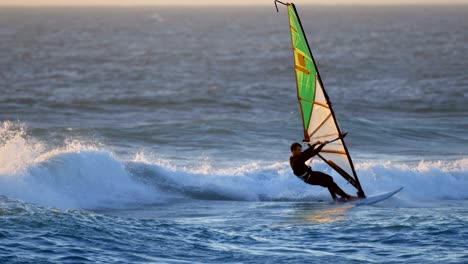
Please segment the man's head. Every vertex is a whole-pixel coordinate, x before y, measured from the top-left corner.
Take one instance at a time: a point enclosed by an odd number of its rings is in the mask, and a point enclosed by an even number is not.
[[[299,143],[296,142],[290,145],[292,146],[290,147],[292,155],[294,156],[300,154],[302,151],[302,145]]]

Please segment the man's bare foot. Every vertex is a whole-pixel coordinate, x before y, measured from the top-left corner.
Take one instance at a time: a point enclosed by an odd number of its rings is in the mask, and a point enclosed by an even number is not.
[[[361,199],[355,196],[349,196],[347,199],[348,203],[349,202],[358,200]]]

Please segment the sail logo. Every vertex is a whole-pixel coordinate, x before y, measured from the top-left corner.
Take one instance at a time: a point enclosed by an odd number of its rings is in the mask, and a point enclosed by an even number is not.
[[[295,69],[302,72],[306,74],[310,74],[310,72],[306,67],[306,65],[305,56],[300,53],[296,50],[294,50],[295,58]]]

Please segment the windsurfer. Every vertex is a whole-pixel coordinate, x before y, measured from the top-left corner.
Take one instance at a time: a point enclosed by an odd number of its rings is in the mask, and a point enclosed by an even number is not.
[[[304,163],[308,160],[319,153],[322,148],[329,142],[327,141],[323,142],[318,142],[314,144],[309,144],[309,148],[302,152],[302,148],[301,144],[297,143],[293,143],[291,146],[291,151],[290,164],[293,171],[295,175],[306,183],[313,185],[319,185],[328,189],[334,201],[353,201],[359,199],[358,197],[352,196],[346,193],[334,182],[332,177],[322,172],[314,171],[308,166]],[[337,198],[338,194],[341,198]]]

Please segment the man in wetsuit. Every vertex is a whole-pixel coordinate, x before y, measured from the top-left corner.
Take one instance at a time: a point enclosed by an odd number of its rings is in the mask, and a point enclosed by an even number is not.
[[[346,193],[334,182],[332,177],[324,173],[316,171],[312,171],[310,167],[305,164],[305,162],[314,156],[318,154],[323,147],[328,143],[328,141],[322,142],[324,143],[318,142],[315,144],[309,145],[309,148],[303,152],[301,144],[297,143],[293,143],[291,146],[291,151],[290,164],[293,171],[296,176],[305,182],[312,185],[319,185],[328,189],[334,201],[353,201],[359,199],[359,197],[351,196]],[[342,199],[337,198],[338,194]]]

